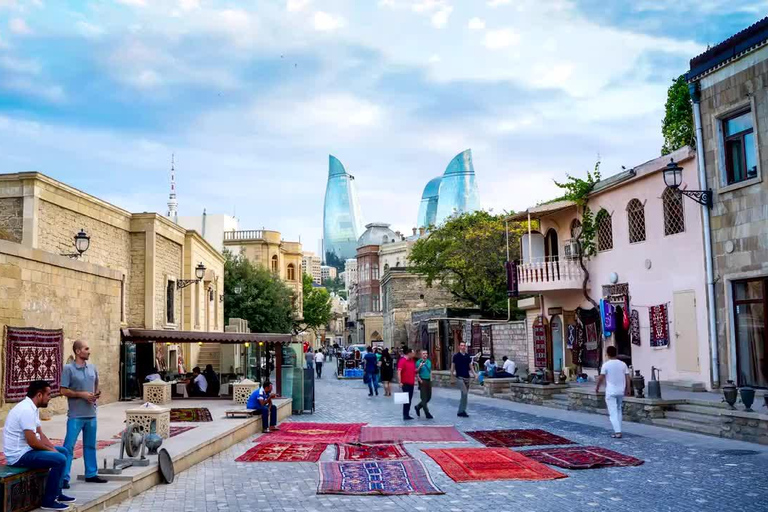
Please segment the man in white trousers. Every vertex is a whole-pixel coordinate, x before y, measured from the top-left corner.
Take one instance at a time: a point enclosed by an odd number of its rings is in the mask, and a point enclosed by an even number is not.
[[[622,438],[622,412],[623,396],[629,396],[631,388],[630,383],[630,373],[626,364],[622,361],[616,359],[617,351],[613,345],[606,348],[607,360],[602,366],[595,389],[597,393],[604,382],[606,383],[605,398],[610,420],[614,430],[613,438]]]

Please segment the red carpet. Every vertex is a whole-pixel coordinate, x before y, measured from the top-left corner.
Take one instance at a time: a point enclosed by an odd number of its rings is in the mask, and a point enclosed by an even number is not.
[[[532,459],[540,462],[568,469],[585,469],[603,467],[621,467],[642,465],[644,461],[603,448],[593,446],[580,447],[550,448],[522,451],[518,452]]]
[[[365,423],[323,423],[301,422],[287,422],[279,425],[279,431],[262,435],[254,441],[273,443],[277,442],[292,443],[324,443],[331,444],[358,443],[360,439],[360,431]]]
[[[507,448],[451,448],[449,449],[428,449],[422,450],[439,464],[448,476],[457,482],[499,480],[549,480],[567,477],[563,474]]]
[[[360,443],[387,443],[410,442],[434,443],[449,442],[468,442],[454,426],[433,426],[397,427],[367,427],[362,428],[360,439]]]
[[[172,408],[170,411],[170,422],[211,422],[213,419],[209,409],[205,408]]]
[[[81,441],[77,441],[75,445],[74,450],[73,459],[80,459],[83,455],[83,447]],[[117,443],[117,441],[105,440],[98,440],[96,449],[99,450],[106,447],[113,445]],[[63,446],[65,440],[53,438],[48,438],[52,443],[57,446]],[[6,465],[6,458],[4,454],[0,451],[0,465]]]
[[[306,444],[265,442],[257,444],[235,460],[238,462],[317,462],[328,445],[323,443]]]
[[[488,447],[519,447],[539,445],[552,445],[575,444],[571,441],[564,438],[539,429],[517,429],[509,430],[471,431],[465,433]]]
[[[338,450],[336,460],[343,461],[393,460],[410,459],[412,458],[405,449],[402,444],[380,444],[374,445],[352,444],[342,444],[337,446]]]

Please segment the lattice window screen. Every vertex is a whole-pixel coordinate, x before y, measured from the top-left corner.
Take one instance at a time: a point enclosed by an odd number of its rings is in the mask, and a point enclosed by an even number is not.
[[[646,233],[644,209],[644,205],[637,199],[632,199],[627,206],[627,214],[629,233],[629,242],[634,243],[641,242],[646,240]]]
[[[596,216],[597,232],[597,247],[598,251],[604,251],[612,249],[613,247],[612,218],[605,209],[601,209]]]
[[[665,236],[681,233],[685,231],[685,224],[683,203],[682,199],[682,195],[667,187],[662,194],[664,221],[664,228]]]

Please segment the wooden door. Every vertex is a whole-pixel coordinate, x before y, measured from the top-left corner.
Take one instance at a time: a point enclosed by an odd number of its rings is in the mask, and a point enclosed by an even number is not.
[[[675,345],[677,371],[699,372],[700,370],[695,292],[691,291],[674,292],[673,301],[673,310],[674,326],[672,340]]]

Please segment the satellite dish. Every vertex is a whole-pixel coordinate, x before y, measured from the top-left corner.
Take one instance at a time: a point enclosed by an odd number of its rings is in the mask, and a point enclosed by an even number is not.
[[[175,477],[175,473],[172,459],[166,449],[163,448],[158,451],[158,459],[159,469],[164,482],[168,484],[172,483]]]

